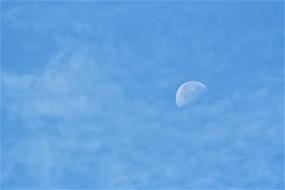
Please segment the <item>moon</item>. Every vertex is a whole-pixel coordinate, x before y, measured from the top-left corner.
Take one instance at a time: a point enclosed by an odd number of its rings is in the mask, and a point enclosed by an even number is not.
[[[196,101],[200,95],[204,93],[207,89],[206,85],[198,81],[188,81],[184,83],[178,88],[178,89],[176,93],[176,105],[179,107],[183,107]]]

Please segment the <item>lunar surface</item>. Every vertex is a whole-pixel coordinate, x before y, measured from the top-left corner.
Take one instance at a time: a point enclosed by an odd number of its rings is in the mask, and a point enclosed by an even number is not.
[[[188,105],[196,101],[200,95],[206,91],[207,89],[206,85],[203,84],[203,83],[196,81],[190,81],[183,83],[178,89],[176,93],[176,105],[179,107],[183,107]]]

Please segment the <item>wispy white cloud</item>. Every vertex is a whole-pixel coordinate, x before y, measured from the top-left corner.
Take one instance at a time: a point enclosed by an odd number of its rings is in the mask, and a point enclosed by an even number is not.
[[[250,50],[249,46],[258,44],[254,37],[255,32],[251,33],[221,58],[224,52],[212,50],[220,39],[225,44],[228,39],[224,35],[206,38],[201,33],[181,48],[172,42],[176,39],[181,43],[190,35],[180,25],[185,22],[165,27],[159,24],[154,32],[144,31],[132,38],[130,44],[125,44],[123,36],[118,31],[135,25],[130,17],[121,24],[109,26],[116,14],[103,13],[91,23],[85,24],[90,13],[86,13],[84,20],[71,19],[73,7],[70,12],[62,8],[26,11],[27,5],[17,9],[9,9],[4,14],[6,24],[38,33],[52,34],[57,41],[58,49],[48,62],[41,65],[41,69],[34,72],[20,73],[16,71],[3,70],[2,83],[3,136],[2,143],[2,186],[14,188],[191,188],[280,188],[284,182],[282,171],[284,135],[282,123],[284,112],[282,105],[284,96],[279,72],[269,72],[266,65],[260,64],[260,70],[253,72],[247,72],[237,75],[235,69],[239,70],[240,64],[234,65],[245,51]],[[194,78],[200,76],[209,84],[208,97],[183,110],[176,109],[174,98],[176,89],[187,77]],[[182,37],[177,38],[163,34],[165,29],[181,32]],[[51,19],[44,23],[46,15],[56,15]],[[124,9],[112,9],[123,15]],[[84,39],[93,35],[94,42]],[[139,39],[140,34],[148,37]],[[137,32],[144,28],[137,27]],[[65,36],[67,31],[74,31]],[[66,30],[61,25],[68,26]],[[261,34],[258,39],[266,35]],[[222,50],[227,48],[216,48]]]
[[[124,86],[120,82],[113,79],[108,70],[108,66],[98,62],[87,50],[77,48],[73,53],[65,54],[59,54],[47,64],[45,69],[41,72],[26,74],[19,74],[3,71],[3,95],[4,109],[12,121],[16,118],[20,120],[21,126],[26,133],[23,137],[19,136],[5,149],[4,164],[4,184],[12,181],[21,166],[26,176],[35,178],[36,184],[40,184],[45,187],[65,187],[82,184],[76,181],[70,184],[60,184],[68,175],[83,176],[90,176],[81,182],[88,182],[94,187],[161,187],[161,183],[153,181],[154,177],[168,182],[164,187],[225,187],[221,184],[238,187],[244,187],[254,179],[260,180],[275,176],[275,179],[271,179],[271,184],[276,185],[280,183],[278,173],[274,174],[274,167],[266,163],[268,159],[277,159],[279,146],[282,141],[282,135],[275,134],[282,130],[279,122],[271,121],[272,115],[271,111],[277,106],[280,99],[280,94],[273,94],[268,91],[268,86],[258,89],[245,99],[246,107],[241,110],[236,110],[243,95],[243,88],[239,88],[236,92],[226,98],[211,100],[194,105],[190,109],[179,110],[164,103],[151,103],[139,98],[135,99],[129,98]],[[272,100],[273,105],[267,104],[265,109],[256,110],[251,106],[269,98]],[[233,173],[222,182],[216,182],[232,169],[234,164],[241,164],[240,169]],[[232,183],[231,179],[248,172],[249,180]],[[269,155],[253,150],[262,146]],[[190,181],[183,181],[181,177],[185,175],[192,177]],[[205,175],[204,171],[209,171],[211,168],[220,168]],[[270,142],[276,135],[280,137],[279,141]],[[262,171],[250,173],[255,167]],[[4,132],[9,133],[9,126],[5,126]],[[201,174],[197,173],[197,167],[201,167]],[[277,148],[276,152],[269,149],[273,147]],[[279,114],[283,112],[280,107]]]

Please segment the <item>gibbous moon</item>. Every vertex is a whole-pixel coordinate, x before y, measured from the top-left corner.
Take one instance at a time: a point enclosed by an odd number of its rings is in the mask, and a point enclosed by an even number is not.
[[[176,93],[176,105],[179,107],[183,107],[196,101],[200,95],[206,91],[207,89],[207,88],[203,83],[196,81],[190,81],[183,83],[178,89]]]

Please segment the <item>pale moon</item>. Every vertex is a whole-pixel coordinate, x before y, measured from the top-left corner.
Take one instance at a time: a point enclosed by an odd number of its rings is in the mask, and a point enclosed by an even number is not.
[[[207,89],[206,85],[203,84],[203,83],[196,81],[189,81],[184,83],[178,88],[178,89],[176,93],[176,105],[179,107],[183,107],[196,101],[200,95],[206,91]]]

